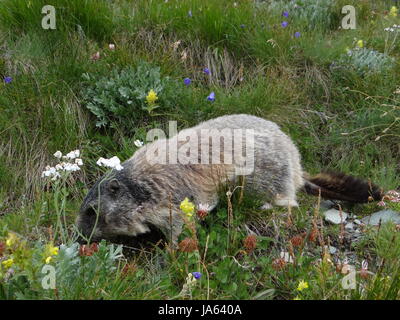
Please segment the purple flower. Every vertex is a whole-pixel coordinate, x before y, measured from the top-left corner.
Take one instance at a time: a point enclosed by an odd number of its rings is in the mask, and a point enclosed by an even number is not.
[[[241,24],[240,26],[241,28],[245,28],[245,24]]]
[[[205,74],[209,75],[210,73],[210,72],[208,68],[204,68],[203,71]]]
[[[184,84],[187,86],[189,86],[191,83],[191,79],[189,78],[185,78],[184,80]]]
[[[202,274],[199,272],[192,272],[192,276],[193,275],[196,280],[197,278],[197,280],[201,278]]]
[[[215,93],[213,92],[211,92],[209,96],[207,98],[208,101],[215,101]]]
[[[299,32],[295,32],[294,36],[297,38],[299,38],[301,35],[301,33]]]
[[[288,22],[287,21],[283,21],[281,24],[282,27],[284,28],[288,26]]]
[[[188,17],[192,17],[192,11],[190,9],[188,12]]]
[[[282,16],[287,17],[289,16],[289,12],[288,11],[284,11],[282,14]]]
[[[8,76],[6,77],[4,77],[4,82],[8,84],[12,82],[12,78]]]

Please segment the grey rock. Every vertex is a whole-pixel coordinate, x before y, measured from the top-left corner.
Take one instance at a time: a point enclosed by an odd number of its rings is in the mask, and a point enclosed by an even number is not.
[[[369,216],[367,216],[361,219],[363,223],[376,226],[377,224],[378,226],[380,222],[383,223],[391,221],[397,224],[400,224],[400,215],[398,212],[391,210],[382,210],[377,212],[376,212]]]
[[[348,216],[348,214],[347,213],[343,211],[341,213],[339,210],[333,209],[327,210],[329,211],[324,212],[325,220],[334,224],[337,224],[344,223]]]
[[[324,210],[328,210],[334,207],[335,205],[335,203],[333,201],[329,200],[325,200],[320,203],[320,209]]]
[[[353,230],[354,230],[354,223],[350,222],[351,223],[347,223],[345,226],[345,229],[350,231]]]
[[[333,246],[329,246],[329,249],[328,246],[325,246],[325,249],[328,249],[330,254],[335,254],[337,252],[337,248]]]

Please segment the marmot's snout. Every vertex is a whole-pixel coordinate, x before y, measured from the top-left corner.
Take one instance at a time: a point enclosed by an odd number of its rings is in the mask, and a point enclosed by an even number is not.
[[[96,239],[93,237],[95,233],[94,230],[96,223],[96,219],[99,220],[97,217],[96,210],[91,206],[86,206],[81,208],[77,218],[76,221],[76,226],[78,230],[79,234],[79,237],[78,242],[82,243],[86,243],[89,239],[90,237],[92,242],[96,242]]]

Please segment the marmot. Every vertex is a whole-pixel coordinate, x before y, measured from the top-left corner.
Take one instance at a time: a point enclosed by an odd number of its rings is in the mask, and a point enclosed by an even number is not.
[[[303,172],[297,147],[276,123],[254,116],[243,114],[223,116],[206,121],[194,127],[183,130],[169,139],[159,139],[142,147],[129,159],[122,163],[122,171],[113,170],[95,183],[84,200],[77,219],[78,228],[84,236],[94,241],[120,236],[136,236],[147,232],[154,227],[162,231],[168,240],[172,236],[172,240],[176,241],[183,224],[179,205],[187,196],[196,206],[207,205],[210,211],[217,205],[219,187],[227,182],[238,183],[239,176],[244,176],[245,186],[264,196],[266,203],[264,207],[269,209],[271,200],[277,206],[297,206],[296,193],[300,188],[310,194],[320,195],[325,198],[357,202],[364,202],[381,199],[382,193],[377,186],[362,180],[343,174],[326,172],[310,178]],[[245,161],[238,161],[243,159],[243,151],[246,151]]]

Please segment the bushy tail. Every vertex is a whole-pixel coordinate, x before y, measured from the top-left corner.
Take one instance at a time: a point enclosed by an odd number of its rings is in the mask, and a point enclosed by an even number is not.
[[[380,201],[383,196],[383,191],[377,186],[368,181],[363,180],[343,173],[338,173],[326,171],[319,174],[313,177],[305,177],[305,181],[304,189],[306,193],[317,196],[321,195],[322,198],[333,200],[342,200],[357,203],[365,203],[371,201]]]

